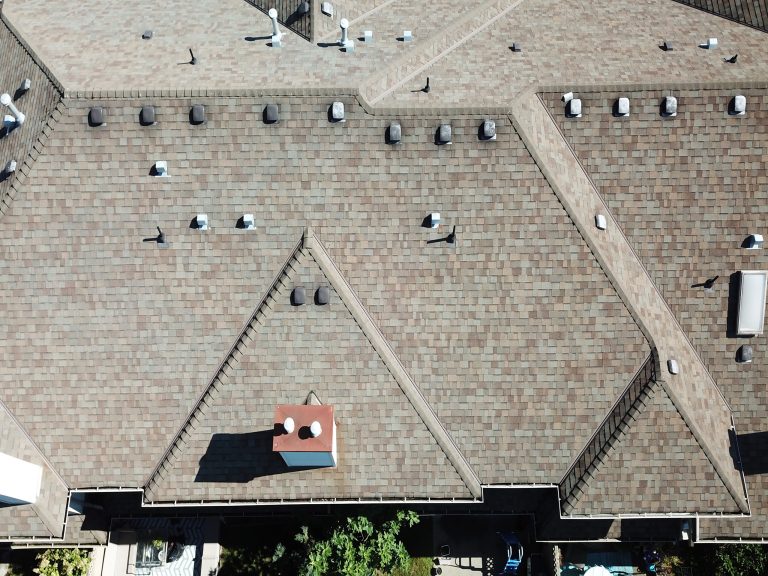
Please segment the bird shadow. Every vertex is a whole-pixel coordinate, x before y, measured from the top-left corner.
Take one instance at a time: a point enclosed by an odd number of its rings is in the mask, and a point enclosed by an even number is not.
[[[447,235],[443,237],[430,240],[426,241],[427,244],[431,244],[443,242],[447,244],[455,244],[456,236],[456,226],[454,226],[451,232]]]
[[[244,40],[248,42],[253,42],[258,41],[269,40],[271,39],[271,35],[268,35],[264,36],[248,36],[244,37]]]

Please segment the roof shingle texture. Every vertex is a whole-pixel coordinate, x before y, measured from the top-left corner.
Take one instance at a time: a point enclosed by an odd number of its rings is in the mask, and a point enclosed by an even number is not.
[[[630,510],[654,514],[675,513],[739,513],[739,508],[729,495],[722,482],[661,385],[656,384],[632,423],[613,443],[592,477],[588,479],[573,510],[573,515],[606,514],[618,515]],[[685,479],[680,482],[670,481],[674,478]]]
[[[289,269],[265,305],[264,315],[227,380],[212,397],[185,440],[172,468],[164,472],[165,479],[147,495],[153,501],[357,499],[418,497],[427,494],[435,498],[472,498],[470,493],[334,289],[330,288],[330,304],[315,306],[310,295],[304,305],[293,305],[289,297],[293,288],[301,285],[311,295],[319,287],[330,283],[308,252],[302,251],[288,265]],[[336,467],[305,470],[287,467],[278,453],[273,452],[274,410],[277,405],[303,404],[310,391],[334,410],[338,455]]]
[[[186,118],[192,100],[72,102],[3,223],[2,243],[8,255],[0,275],[15,298],[2,304],[2,347],[9,363],[1,378],[24,385],[10,388],[7,401],[66,479],[76,486],[139,485],[163,452],[303,230],[310,223],[483,482],[557,482],[648,352],[645,340],[510,125],[498,121],[496,142],[478,142],[477,130],[484,117],[401,117],[404,144],[394,148],[383,141],[390,118],[365,116],[353,100],[345,99],[349,120],[341,126],[327,123],[328,99],[278,98],[282,123],[265,127],[260,118],[266,100],[201,98],[210,119],[204,127],[190,126]],[[100,103],[107,107],[107,125],[88,128],[87,108]],[[435,128],[444,121],[453,124],[453,145],[434,146]],[[158,125],[141,128],[137,111],[148,102],[156,105]],[[425,214],[440,210],[446,226],[434,231],[420,227]],[[210,231],[190,230],[190,220],[198,213],[209,214]],[[246,212],[255,214],[256,231],[236,230],[235,223]],[[148,176],[152,164],[167,159],[170,179]],[[171,246],[165,249],[141,239],[155,236],[159,224]],[[44,369],[52,365],[62,367],[54,388]],[[426,241],[443,239],[456,224],[457,243]]]
[[[763,432],[768,405],[768,394],[760,383],[768,379],[768,365],[759,355],[764,335],[746,339],[729,337],[729,323],[733,318],[736,295],[732,274],[743,269],[768,269],[768,258],[763,250],[744,250],[740,245],[749,234],[761,232],[766,213],[764,157],[768,150],[768,101],[760,89],[675,91],[680,106],[675,119],[660,119],[659,104],[663,91],[580,93],[586,114],[576,122],[564,119],[557,94],[546,97],[561,127],[664,296],[734,410],[736,430],[746,449],[742,453],[752,513],[751,518],[702,520],[701,537],[762,537],[768,505],[765,488],[768,477],[760,438],[751,434]],[[631,98],[632,115],[626,119],[613,118],[609,110],[619,95]],[[728,102],[737,92],[747,96],[747,114],[742,117],[728,116]],[[756,355],[752,364],[736,364],[735,353],[744,342],[753,345]],[[692,286],[719,275],[712,292]]]

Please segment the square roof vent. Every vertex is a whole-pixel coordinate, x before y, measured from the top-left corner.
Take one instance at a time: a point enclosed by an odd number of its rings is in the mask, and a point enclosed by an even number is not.
[[[192,106],[189,116],[190,118],[190,123],[194,125],[200,125],[206,123],[206,117],[205,108],[202,104],[197,104]]]
[[[240,220],[242,224],[237,227],[241,227],[242,229],[251,230],[255,229],[255,220],[253,214],[247,213],[242,216]]]
[[[743,95],[735,95],[732,100],[729,111],[731,115],[742,116],[746,114],[746,97]]]
[[[616,115],[622,117],[629,116],[630,112],[630,103],[629,98],[625,97],[621,97],[617,100],[616,107]]]
[[[402,129],[400,123],[396,122],[392,122],[387,129],[386,140],[388,144],[397,144],[401,142],[402,134]]]
[[[155,115],[155,111],[154,106],[145,106],[141,108],[139,116],[140,124],[143,126],[148,126],[156,124]]]
[[[678,106],[678,102],[676,97],[672,96],[665,96],[662,101],[662,106],[661,115],[665,117],[675,117],[677,114]]]
[[[345,122],[345,110],[343,102],[337,101],[332,103],[330,110],[330,120],[336,123]]]
[[[263,119],[264,123],[269,124],[274,124],[279,122],[279,110],[278,105],[274,104],[269,104],[265,106],[263,113]]]
[[[481,140],[496,140],[496,124],[494,120],[485,120],[481,126]]]
[[[578,118],[582,117],[582,104],[581,99],[575,98],[571,98],[566,104],[566,113],[567,117],[572,118]]]
[[[197,214],[194,221],[195,228],[201,230],[209,230],[209,222],[207,214]]]
[[[105,121],[105,112],[103,107],[94,107],[89,110],[88,118],[88,122],[91,127],[95,127],[103,125]]]
[[[437,134],[437,145],[447,145],[452,143],[452,128],[450,124],[441,124],[438,129]]]
[[[159,177],[169,177],[167,165],[167,161],[163,160],[159,160],[154,163],[153,169],[153,175]]]

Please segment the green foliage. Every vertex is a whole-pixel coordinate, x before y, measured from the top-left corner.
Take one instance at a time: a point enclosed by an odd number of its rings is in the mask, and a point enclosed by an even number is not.
[[[432,557],[416,557],[411,559],[407,567],[394,569],[390,576],[431,576],[431,571],[434,566]]]
[[[222,547],[220,555],[220,565],[219,576],[279,576],[283,574],[291,574],[291,571],[283,571],[282,561],[285,555],[285,547],[279,543],[272,550],[268,545],[253,547]]]
[[[305,546],[307,556],[299,573],[308,576],[323,576],[327,574],[346,576],[371,576],[375,574],[390,574],[395,570],[408,568],[410,557],[403,543],[398,537],[402,526],[411,527],[419,522],[418,515],[413,511],[398,511],[394,519],[388,520],[377,527],[372,521],[363,516],[348,518],[337,526],[328,539],[314,539],[305,525],[296,536],[296,541]]]
[[[34,569],[35,573],[41,576],[86,576],[91,560],[89,550],[62,548],[51,548],[37,555],[38,567]]]
[[[721,545],[717,546],[714,553],[715,561],[715,576],[761,576],[768,571],[768,556],[765,546],[754,544],[739,544],[735,545]]]

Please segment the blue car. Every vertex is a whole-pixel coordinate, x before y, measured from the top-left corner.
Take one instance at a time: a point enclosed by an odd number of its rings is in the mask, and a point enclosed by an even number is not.
[[[507,560],[503,571],[499,573],[499,576],[517,576],[520,564],[521,564],[523,556],[523,548],[519,538],[513,533],[506,533],[498,532],[499,535],[505,543],[507,548]]]

